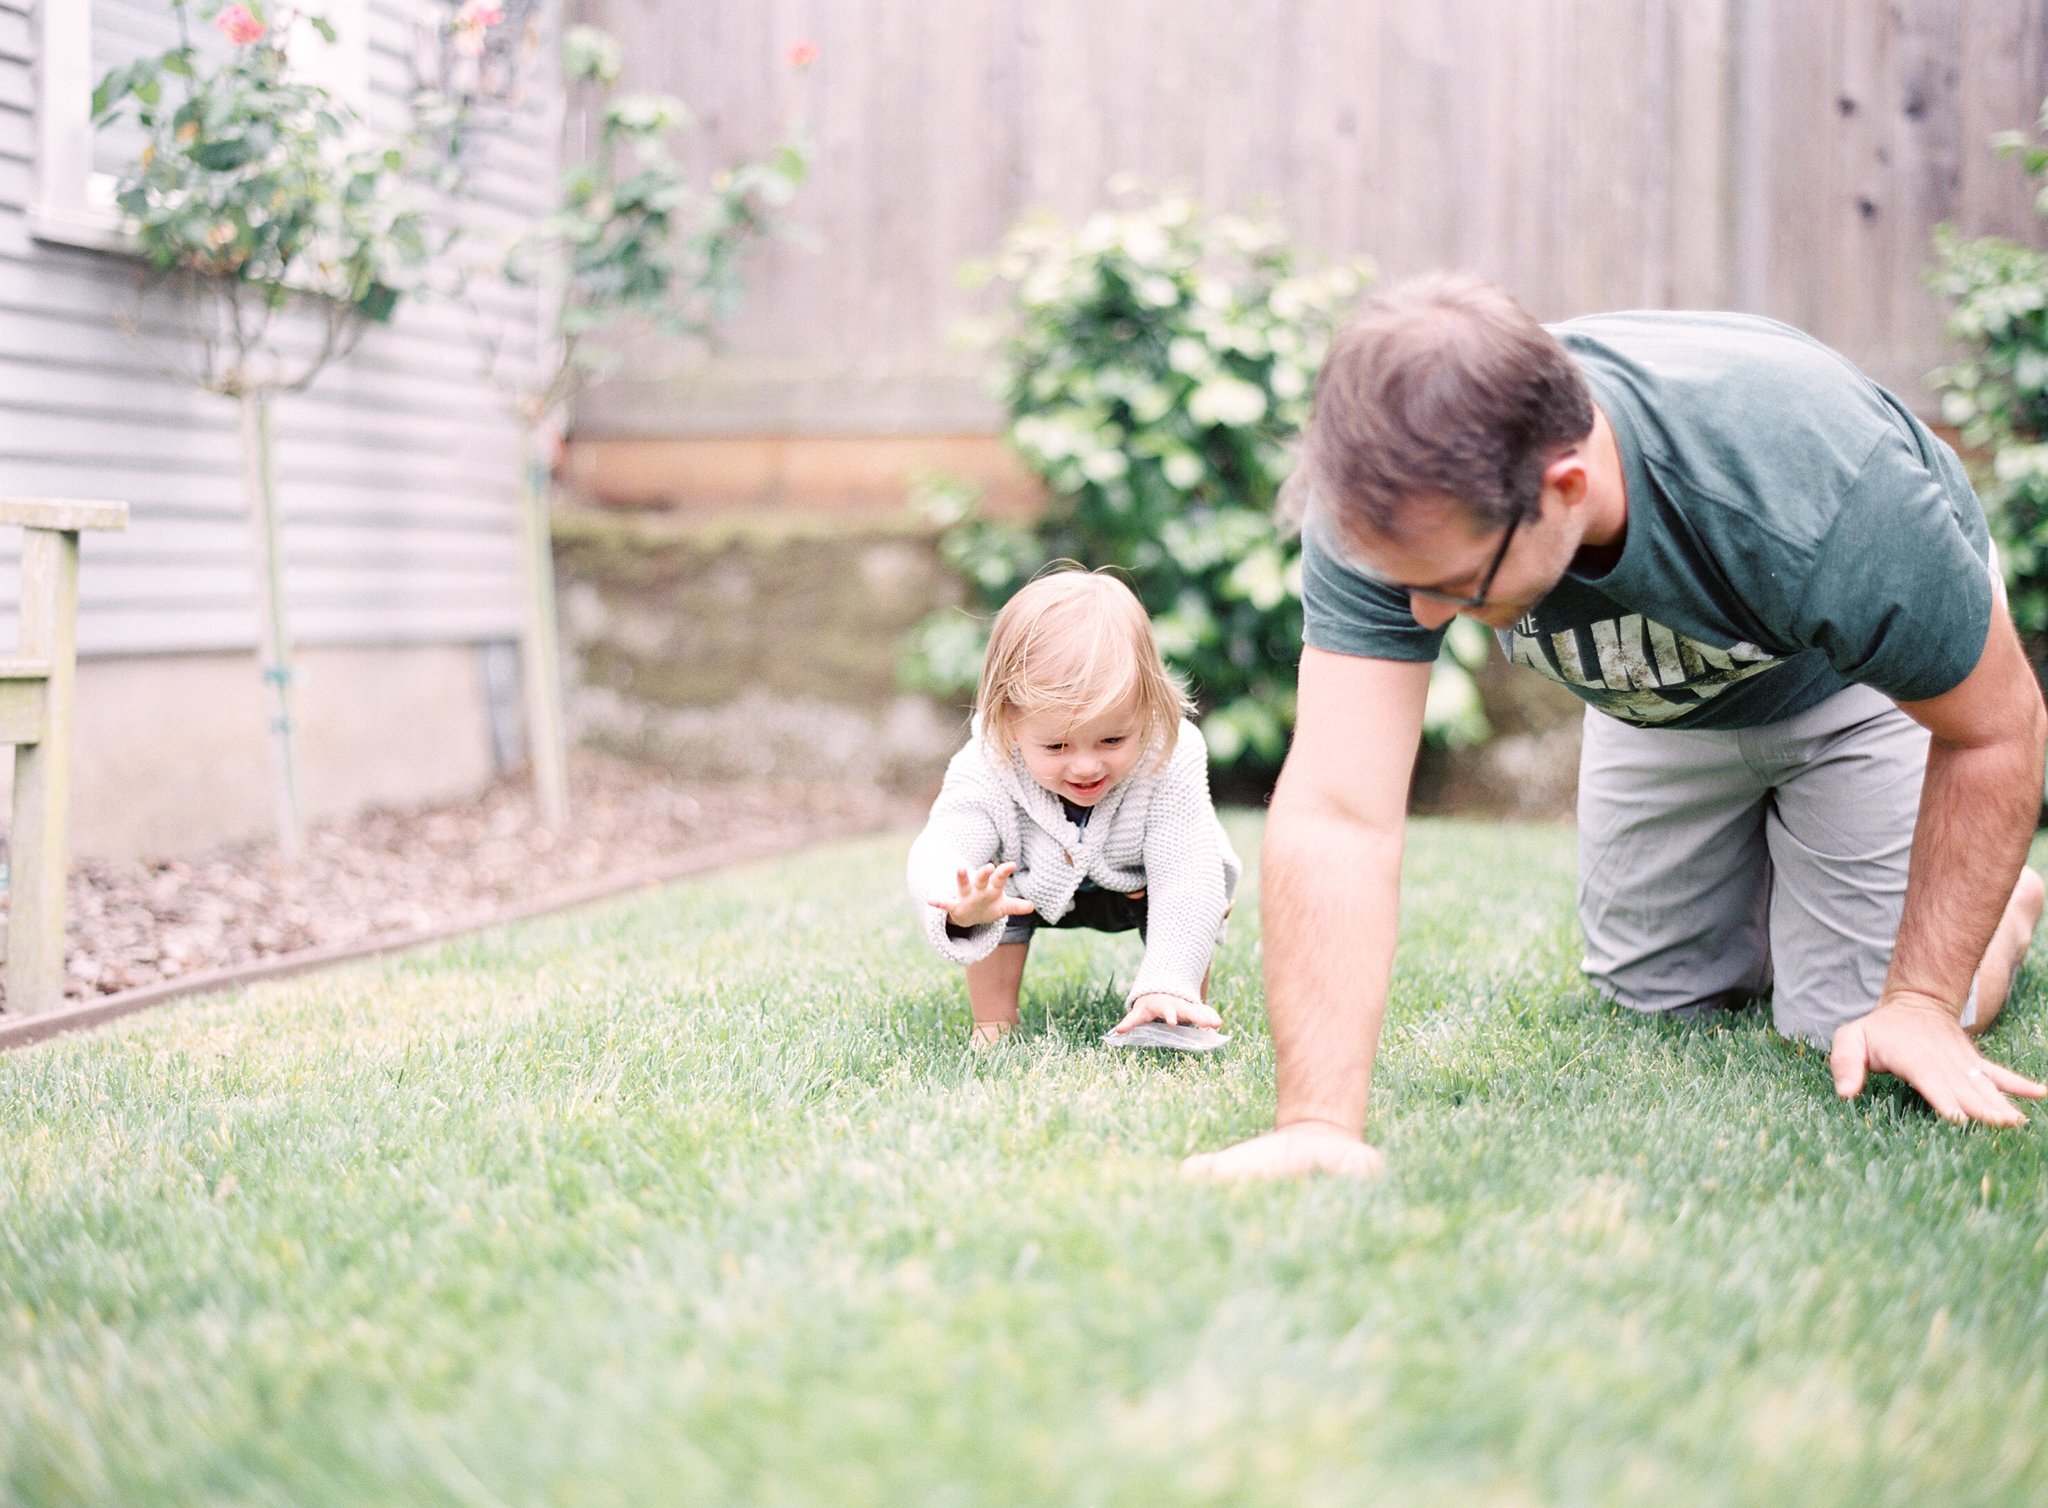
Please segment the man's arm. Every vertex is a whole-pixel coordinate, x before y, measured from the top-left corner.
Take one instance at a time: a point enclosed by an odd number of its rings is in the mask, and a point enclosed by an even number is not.
[[[1309,648],[1300,663],[1298,724],[1269,814],[1262,852],[1262,907],[1267,1008],[1276,1052],[1278,1100],[1275,1132],[1189,1161],[1188,1171],[1224,1177],[1282,1176],[1320,1170],[1357,1174],[1377,1172],[1382,1159],[1362,1139],[1373,1063],[1386,1002],[1398,921],[1398,891],[1407,798],[1430,676],[1430,664],[1347,657]]]
[[[2026,1118],[2005,1094],[2040,1099],[2044,1087],[1982,1057],[1959,1023],[1973,979],[2003,915],[2025,859],[2041,801],[2048,713],[2002,602],[1994,602],[1991,626],[1977,665],[1961,684],[1942,696],[1900,706],[1932,734],[1902,916],[1883,997],[1870,1014],[1837,1030],[1831,1056],[1838,1091],[1846,1097],[1861,1092],[1867,1071],[1892,1072],[1906,1079],[1944,1119],[2014,1126]]]

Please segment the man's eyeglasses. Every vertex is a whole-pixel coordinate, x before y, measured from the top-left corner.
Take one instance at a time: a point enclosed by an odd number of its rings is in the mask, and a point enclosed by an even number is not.
[[[1528,510],[1524,509],[1511,520],[1474,594],[1467,596],[1435,587],[1411,585],[1375,575],[1374,579],[1401,592],[1462,609],[1478,608],[1485,605],[1497,574],[1511,545],[1520,524],[1527,515]]]

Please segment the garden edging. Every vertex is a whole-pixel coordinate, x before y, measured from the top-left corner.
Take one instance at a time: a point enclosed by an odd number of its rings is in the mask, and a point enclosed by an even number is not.
[[[884,830],[890,824],[855,820],[824,824],[800,832],[757,835],[712,844],[681,858],[644,866],[484,914],[426,928],[277,956],[144,986],[16,1020],[0,1019],[0,1052],[13,1051],[182,998],[225,991],[250,984],[434,944],[494,927],[595,903],[632,890],[654,888],[739,863],[774,857],[817,844]]]

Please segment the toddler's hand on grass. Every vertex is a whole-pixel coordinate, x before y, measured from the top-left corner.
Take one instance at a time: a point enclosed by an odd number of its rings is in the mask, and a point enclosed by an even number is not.
[[[1294,1123],[1220,1151],[1191,1157],[1182,1162],[1183,1174],[1229,1181],[1292,1177],[1318,1172],[1361,1178],[1377,1176],[1384,1168],[1384,1155],[1356,1135],[1327,1122],[1305,1121]]]
[[[1136,998],[1125,1017],[1113,1028],[1117,1033],[1125,1033],[1141,1023],[1157,1020],[1173,1025],[1219,1028],[1222,1024],[1220,1014],[1207,1004],[1193,1002],[1169,994],[1149,993]]]
[[[1031,902],[1007,894],[1004,887],[1017,869],[1014,863],[984,865],[972,872],[963,867],[956,871],[957,894],[953,897],[929,899],[929,904],[945,912],[954,925],[963,929],[980,926],[1000,918],[1030,914],[1035,909]]]

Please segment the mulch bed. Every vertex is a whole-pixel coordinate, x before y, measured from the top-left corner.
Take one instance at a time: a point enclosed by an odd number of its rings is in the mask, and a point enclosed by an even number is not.
[[[523,777],[500,779],[474,799],[405,809],[379,809],[313,826],[299,862],[288,865],[270,843],[239,843],[186,859],[147,863],[76,862],[70,874],[67,910],[67,997],[84,1000],[315,950],[358,945],[463,924],[686,858],[693,850],[749,839],[789,839],[914,822],[922,807],[876,788],[770,781],[713,784],[680,780],[665,770],[592,754],[578,754],[571,762],[571,820],[560,834],[541,826],[530,785]]]

